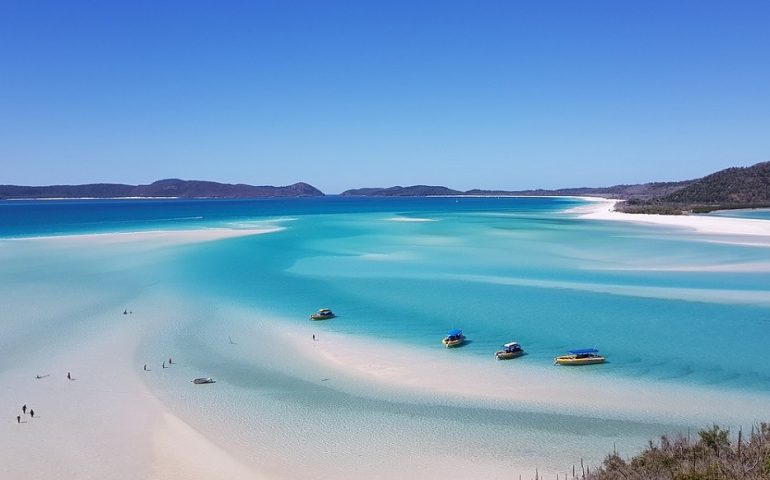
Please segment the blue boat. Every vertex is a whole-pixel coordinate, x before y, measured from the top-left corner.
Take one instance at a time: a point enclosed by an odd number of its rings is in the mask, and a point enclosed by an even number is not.
[[[441,341],[447,348],[456,347],[461,345],[465,342],[465,337],[461,329],[452,329],[448,331],[448,332],[446,337]]]

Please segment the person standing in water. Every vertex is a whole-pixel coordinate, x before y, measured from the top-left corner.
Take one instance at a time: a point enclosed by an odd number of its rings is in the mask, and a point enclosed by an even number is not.
[[[23,414],[26,414],[27,407],[25,403],[22,408]]]
[[[30,414],[31,418],[34,418],[34,410],[30,409]]]
[[[69,373],[68,371],[67,376],[68,380],[72,380],[71,375],[70,371]]]

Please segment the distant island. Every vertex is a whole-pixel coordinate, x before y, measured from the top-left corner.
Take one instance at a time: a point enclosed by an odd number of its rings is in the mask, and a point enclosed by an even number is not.
[[[110,198],[244,198],[269,197],[297,197],[324,196],[322,192],[311,185],[301,182],[286,186],[255,186],[243,184],[229,184],[206,181],[189,181],[177,179],[165,179],[146,185],[133,185],[104,183],[77,185],[31,186],[0,185],[0,199],[44,199],[59,198],[64,199],[87,198],[103,199]]]
[[[592,196],[622,199],[634,198],[639,199],[649,199],[674,192],[691,184],[694,181],[685,181],[681,182],[663,182],[627,185],[619,185],[608,187],[583,187],[560,189],[494,190],[474,189],[466,191],[453,190],[443,186],[416,185],[407,187],[397,186],[385,188],[363,188],[344,191],[341,195],[346,196],[497,196]]]
[[[699,179],[671,182],[655,182],[640,184],[625,184],[606,187],[585,187],[558,189],[506,190],[490,190],[476,189],[461,191],[442,186],[424,185],[358,188],[344,191],[341,196],[393,197],[460,196],[592,196],[618,199],[617,210],[628,213],[682,214],[688,212],[700,213],[716,210],[746,208],[770,208],[770,162],[762,162],[749,167],[734,167],[719,171]],[[0,185],[0,199],[148,198],[247,198],[270,197],[318,197],[326,194],[311,185],[301,182],[286,186],[260,186],[174,179],[165,179],[146,185],[111,184],[107,183],[75,185],[30,186]]]
[[[702,213],[716,210],[746,208],[770,208],[770,162],[762,162],[749,167],[735,167],[722,170],[699,179],[671,182],[655,182],[642,184],[618,185],[607,187],[584,187],[548,190],[544,189],[510,191],[473,189],[464,192],[450,189],[443,186],[420,185],[405,187],[398,186],[386,188],[364,188],[348,190],[341,194],[345,196],[441,196],[454,195],[477,196],[592,196],[610,198],[621,200],[616,206],[617,210],[627,213],[681,214],[688,212]]]

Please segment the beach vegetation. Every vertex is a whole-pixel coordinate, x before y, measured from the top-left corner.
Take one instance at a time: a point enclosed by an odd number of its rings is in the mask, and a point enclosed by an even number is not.
[[[615,451],[608,455],[600,467],[584,473],[580,471],[574,478],[587,480],[770,480],[770,423],[762,423],[752,428],[748,436],[741,429],[735,436],[728,430],[716,425],[698,431],[697,439],[692,439],[688,436],[679,435],[673,439],[663,435],[658,442],[651,441],[641,453],[629,459],[625,459]]]

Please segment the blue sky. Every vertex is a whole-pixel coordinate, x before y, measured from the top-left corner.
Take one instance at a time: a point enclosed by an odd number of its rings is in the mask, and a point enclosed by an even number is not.
[[[1,0],[0,5],[0,183],[33,184],[109,182],[146,183],[165,177],[280,185],[306,180],[329,194],[360,186],[441,184],[456,188],[551,188],[688,179],[731,166],[743,166],[770,159],[770,1],[533,0],[529,1],[288,1],[140,1],[113,2]]]

